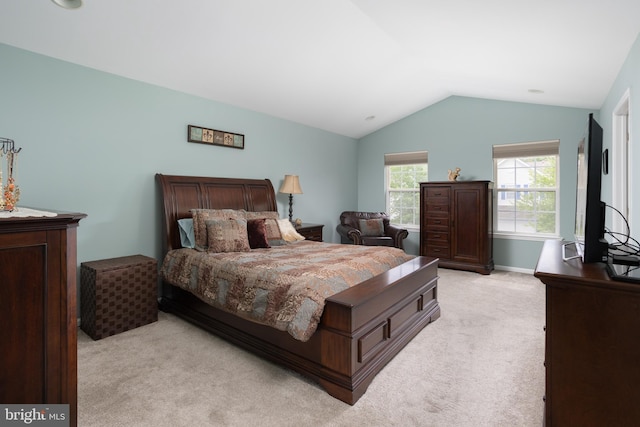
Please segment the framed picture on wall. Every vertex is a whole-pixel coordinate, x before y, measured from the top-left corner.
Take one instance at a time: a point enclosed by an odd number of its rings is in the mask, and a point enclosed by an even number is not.
[[[240,149],[244,149],[245,139],[245,135],[191,125],[188,125],[188,142],[223,146]]]

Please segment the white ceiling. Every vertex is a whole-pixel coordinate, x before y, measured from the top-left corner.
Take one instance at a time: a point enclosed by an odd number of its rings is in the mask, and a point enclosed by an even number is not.
[[[85,66],[256,111],[355,138],[363,136],[452,95],[595,109],[599,109],[640,30],[640,0],[627,0],[215,0],[85,0],[81,9],[64,10],[49,0],[1,0],[0,5],[0,42]],[[531,88],[545,93],[530,93]]]

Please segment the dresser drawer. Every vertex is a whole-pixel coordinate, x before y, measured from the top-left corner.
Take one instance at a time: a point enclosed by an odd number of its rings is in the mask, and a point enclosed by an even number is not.
[[[438,213],[440,212],[445,213],[449,213],[449,199],[441,199],[435,198],[427,200],[426,207],[426,214],[431,217],[434,213]]]
[[[306,231],[302,233],[307,240],[309,240],[321,242],[322,240],[322,232],[320,229],[316,229],[311,231]]]
[[[426,256],[429,256],[438,258],[449,259],[451,258],[450,253],[450,247],[447,245],[441,245],[428,243],[426,246]]]
[[[426,239],[429,245],[433,244],[440,245],[448,245],[450,236],[448,232],[444,232],[437,230],[427,230],[426,235]]]
[[[448,187],[429,187],[426,192],[427,196],[427,198],[444,198],[449,199],[450,195],[450,188]]]
[[[443,213],[435,213],[426,218],[426,231],[441,230],[445,230],[445,231],[449,229],[450,221],[449,216]]]
[[[296,231],[303,236],[307,240],[322,242],[323,240],[323,229],[324,225],[320,224],[306,224],[304,223],[300,226],[296,227]]]
[[[445,186],[432,186],[427,188],[422,194],[423,195],[427,214],[434,212],[449,212],[450,200],[450,188]]]

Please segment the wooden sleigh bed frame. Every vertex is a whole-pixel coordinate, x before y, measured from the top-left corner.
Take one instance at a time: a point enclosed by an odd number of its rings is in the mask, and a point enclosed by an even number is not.
[[[437,258],[417,257],[412,260],[326,299],[324,312],[317,330],[307,342],[298,341],[285,332],[244,319],[211,306],[184,290],[163,282],[160,300],[160,308],[199,326],[253,353],[291,369],[317,382],[331,395],[340,400],[352,405],[363,395],[377,373],[422,329],[441,315],[437,299]],[[274,188],[269,180],[176,176],[156,174],[163,211],[163,254],[181,247],[177,220],[190,217],[192,208],[221,209],[226,208],[253,211],[277,211]]]

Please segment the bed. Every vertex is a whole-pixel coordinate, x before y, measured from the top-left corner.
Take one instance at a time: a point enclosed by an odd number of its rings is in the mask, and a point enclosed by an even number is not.
[[[159,303],[161,310],[174,314],[251,352],[299,373],[315,381],[333,397],[352,405],[363,395],[377,373],[422,329],[441,315],[437,297],[437,259],[418,256],[349,288],[326,297],[315,332],[304,340],[297,339],[287,332],[220,309],[181,287],[172,285],[163,276]],[[178,220],[191,217],[193,209],[232,209],[252,212],[277,211],[275,193],[270,180],[181,176],[156,174],[163,216],[162,227],[163,256],[167,257],[181,248]],[[301,242],[308,247],[316,242]],[[346,245],[339,245],[342,251]]]

